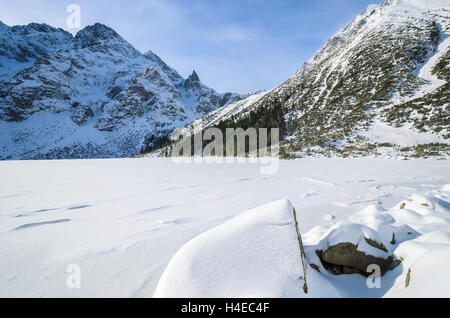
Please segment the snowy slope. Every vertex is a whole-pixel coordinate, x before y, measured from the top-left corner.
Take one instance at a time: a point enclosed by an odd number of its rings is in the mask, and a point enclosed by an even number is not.
[[[185,165],[162,159],[117,159],[113,160],[8,161],[0,162],[0,296],[69,297],[152,297],[165,269],[178,250],[192,239],[226,222],[245,211],[283,199],[288,199],[296,209],[299,226],[305,245],[313,247],[323,241],[336,224],[343,221],[373,227],[387,222],[392,216],[397,223],[387,223],[386,228],[408,224],[422,235],[391,248],[392,252],[406,260],[378,290],[368,290],[364,281],[356,276],[333,276],[323,272],[317,274],[339,288],[345,279],[348,289],[339,290],[339,295],[380,297],[384,295],[448,295],[449,288],[433,278],[427,283],[424,275],[439,277],[439,268],[447,265],[445,247],[448,242],[449,222],[444,215],[448,209],[449,194],[450,172],[449,161],[425,160],[332,159],[328,160],[307,159],[281,162],[279,173],[261,176],[259,166],[254,164],[211,164]],[[277,209],[284,204],[275,204],[276,213],[255,218],[250,214],[248,222],[232,229],[224,225],[224,238],[235,232],[244,238],[243,227],[255,233],[279,233],[289,241],[293,232],[282,226],[265,226],[262,230],[258,224],[283,224],[284,209]],[[67,267],[77,263],[81,269],[81,289],[70,289],[66,287]],[[282,285],[269,280],[266,286],[292,286],[293,278],[281,275],[287,279]],[[404,289],[405,276],[411,267],[411,289]],[[266,290],[265,294],[289,296],[278,289]],[[210,248],[201,238],[197,244]],[[433,273],[429,271],[428,262],[432,262]],[[399,209],[401,203],[406,203],[404,209]],[[286,273],[295,273],[286,267]],[[308,250],[308,260],[313,262]],[[378,207],[365,209],[373,204]],[[417,284],[425,289],[415,288]]]
[[[132,156],[152,146],[174,128],[181,127],[210,111],[240,99],[239,95],[230,93],[220,94],[201,83],[195,71],[188,79],[184,79],[151,51],[143,55],[112,29],[98,23],[80,30],[75,37],[65,31],[42,24],[8,27],[3,24],[0,36],[0,133],[0,159],[83,158]]]
[[[209,127],[213,127],[217,124],[225,120],[227,120],[237,115],[240,116],[244,115],[251,111],[250,106],[257,102],[268,93],[264,91],[252,94],[242,100],[235,102],[211,112],[204,116],[196,120],[192,123],[185,127],[185,129],[194,133],[198,132],[205,128]]]

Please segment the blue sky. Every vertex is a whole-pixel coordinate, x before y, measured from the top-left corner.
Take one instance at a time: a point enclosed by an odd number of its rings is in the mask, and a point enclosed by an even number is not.
[[[152,50],[183,76],[186,77],[195,69],[204,83],[221,92],[230,91],[242,93],[256,90],[273,88],[286,80],[325,43],[328,38],[340,30],[355,16],[366,9],[371,4],[379,4],[382,0],[94,0],[73,0],[69,1],[53,0],[19,0],[9,1],[1,0],[0,5],[0,20],[9,25],[24,24],[31,22],[43,22],[66,29],[67,6],[72,3],[79,4],[81,8],[82,27],[99,21],[113,28],[140,51]]]

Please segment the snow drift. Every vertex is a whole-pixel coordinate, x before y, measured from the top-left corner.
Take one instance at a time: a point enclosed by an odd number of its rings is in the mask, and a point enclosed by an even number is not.
[[[292,204],[287,200],[278,201],[250,210],[191,240],[175,254],[160,279],[154,297],[350,297],[450,297],[450,278],[446,273],[450,259],[450,218],[449,185],[438,191],[421,195],[417,194],[387,210],[378,205],[372,205],[343,221],[330,225],[317,227],[305,234],[304,246],[300,245],[296,230],[296,216]],[[393,262],[384,269],[380,285],[375,289],[366,283],[374,277],[367,278],[360,273],[330,272],[317,253],[342,243],[353,244],[362,255],[387,259]],[[302,247],[306,252],[307,264],[302,263]],[[303,288],[306,279],[307,293]],[[301,215],[298,220],[301,226]]]
[[[247,212],[236,217],[222,225],[203,234],[189,242],[175,255],[162,276],[154,296],[157,297],[299,297],[305,294],[303,289],[304,283],[304,277],[302,259],[295,227],[294,210],[290,202],[286,200],[281,200]],[[308,269],[307,279],[315,279],[318,275]],[[325,284],[321,288],[328,290],[332,286],[327,286],[326,281],[321,281]],[[309,295],[315,294],[313,290]]]

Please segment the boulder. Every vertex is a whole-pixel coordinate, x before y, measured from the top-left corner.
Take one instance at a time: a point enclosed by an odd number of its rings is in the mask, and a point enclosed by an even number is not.
[[[324,267],[336,275],[345,274],[354,274],[356,273],[366,275],[366,271],[369,265],[375,264],[379,266],[382,273],[386,272],[394,260],[392,256],[385,258],[368,255],[362,251],[358,251],[358,246],[351,243],[340,243],[330,247],[324,251],[318,251],[318,255]]]
[[[379,236],[375,231],[361,224],[357,224],[350,222],[338,223],[325,237],[316,252],[324,268],[336,275],[347,274],[359,274],[367,276],[367,268],[371,265],[379,265],[382,275],[389,269],[394,260],[393,255],[387,246],[388,246]]]

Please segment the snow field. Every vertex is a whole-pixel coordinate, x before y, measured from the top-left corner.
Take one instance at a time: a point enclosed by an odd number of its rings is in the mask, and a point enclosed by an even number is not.
[[[450,176],[448,160],[410,160],[346,159],[281,161],[279,173],[272,175],[260,175],[260,166],[253,164],[175,164],[169,159],[142,159],[37,161],[0,161],[0,296],[16,297],[153,297],[163,274],[171,260],[184,245],[196,237],[218,226],[226,227],[219,238],[212,234],[211,245],[224,247],[224,254],[231,252],[221,240],[231,237],[230,246],[242,246],[243,250],[250,251],[253,244],[263,252],[265,262],[253,262],[258,254],[250,255],[245,261],[248,266],[259,266],[261,273],[268,273],[266,262],[282,270],[275,278],[262,281],[256,290],[247,284],[245,296],[271,296],[298,297],[302,295],[297,240],[292,225],[287,225],[286,209],[270,208],[275,214],[261,214],[264,218],[243,217],[242,228],[236,226],[231,235],[225,223],[245,211],[278,201],[288,199],[295,208],[309,263],[315,263],[310,250],[321,242],[339,221],[371,227],[384,241],[390,240],[388,230],[396,229],[398,245],[388,247],[394,255],[406,259],[399,267],[383,276],[382,289],[368,289],[364,279],[355,274],[345,278],[307,268],[309,296],[348,296],[399,296],[445,294],[445,275],[439,274],[446,265],[449,226],[447,217]],[[67,288],[67,267],[72,264],[80,265],[81,272],[81,289]],[[221,259],[228,259],[223,268],[239,269],[235,261],[243,256],[233,248],[232,259],[223,254]],[[235,292],[237,284],[233,283],[220,291],[208,285],[195,292],[221,291],[231,294]],[[404,289],[405,277],[411,267],[411,288]],[[245,248],[240,238],[253,238],[259,239]],[[294,256],[289,262],[281,262],[289,252]],[[198,246],[210,251],[209,245],[201,241]],[[410,240],[408,226],[416,232]],[[433,273],[421,269],[430,268],[429,263],[433,263]],[[278,253],[279,259],[270,257],[270,253]],[[221,272],[219,277],[228,277],[227,272]],[[274,239],[267,242],[265,237]]]

